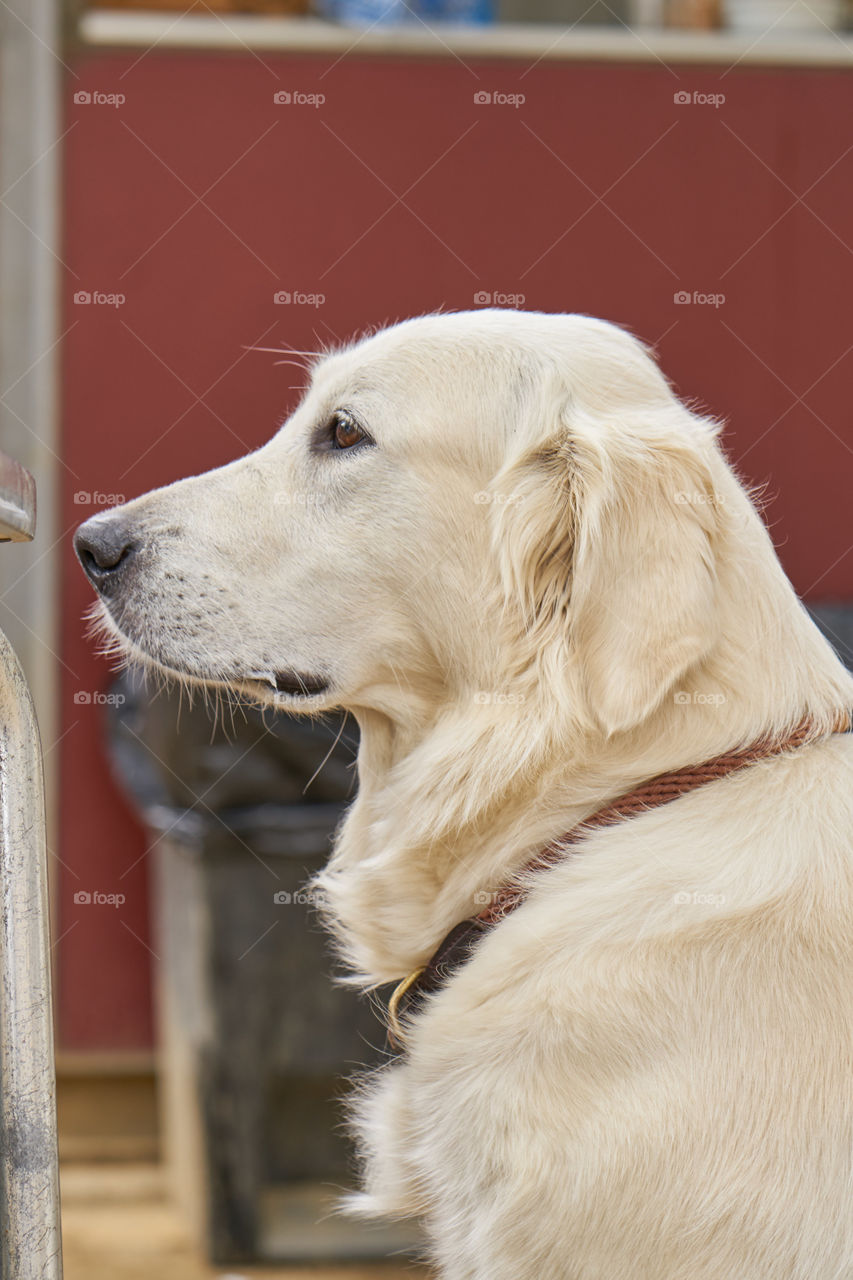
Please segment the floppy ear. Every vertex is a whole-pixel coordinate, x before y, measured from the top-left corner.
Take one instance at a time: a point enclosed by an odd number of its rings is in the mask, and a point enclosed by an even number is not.
[[[609,424],[576,414],[549,439],[528,450],[498,477],[499,544],[505,591],[520,606],[527,660],[540,663],[540,675],[559,698],[561,678],[568,697],[582,695],[589,715],[609,734],[629,729],[650,714],[686,671],[707,655],[716,637],[714,544],[720,515],[706,456],[714,432],[675,402],[662,408],[667,427],[635,420]]]

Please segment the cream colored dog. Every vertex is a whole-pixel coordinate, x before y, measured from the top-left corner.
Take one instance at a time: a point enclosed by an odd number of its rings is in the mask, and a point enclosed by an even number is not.
[[[317,362],[306,398],[270,444],[228,467],[156,491],[87,522],[76,537],[81,560],[101,593],[101,617],[124,652],[188,681],[239,688],[288,711],[350,708],[360,724],[359,789],[321,883],[343,955],[364,987],[399,979],[427,959],[445,934],[538,850],[604,804],[649,777],[812,722],[820,738],[587,837],[564,862],[539,877],[525,905],[489,932],[466,965],[411,1018],[405,1053],[364,1088],[356,1110],[366,1178],[354,1208],[370,1215],[422,1215],[441,1280],[851,1280],[853,1261],[853,740],[830,730],[853,701],[853,683],[794,596],[759,517],[717,447],[715,427],[681,405],[642,346],[616,327],[584,317],[489,311],[410,320]]]

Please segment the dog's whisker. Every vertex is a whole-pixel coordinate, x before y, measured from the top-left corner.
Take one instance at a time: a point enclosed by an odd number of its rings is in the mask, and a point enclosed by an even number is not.
[[[345,721],[346,720],[342,719],[338,732],[327,753],[312,775],[306,783],[302,790],[303,796],[322,770],[333,753],[339,742],[343,733]]]
[[[313,358],[316,358],[320,353],[316,351],[307,351],[286,347],[280,347],[274,348],[258,346],[246,346],[244,350],[266,353],[296,355]]]

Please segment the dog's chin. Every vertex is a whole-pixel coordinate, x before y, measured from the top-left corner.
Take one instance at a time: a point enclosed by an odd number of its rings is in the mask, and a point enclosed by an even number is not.
[[[256,703],[296,711],[301,705],[308,704],[312,710],[331,705],[331,681],[325,676],[293,669],[234,671],[207,671],[195,664],[182,662],[162,653],[152,652],[141,643],[121,629],[103,602],[98,601],[89,613],[90,631],[101,640],[101,651],[121,664],[140,668],[187,687],[227,692]]]

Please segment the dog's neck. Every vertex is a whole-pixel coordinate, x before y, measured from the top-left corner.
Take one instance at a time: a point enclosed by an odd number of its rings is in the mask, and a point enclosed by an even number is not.
[[[362,755],[371,766],[362,769],[359,795],[347,818],[328,869],[321,878],[343,957],[367,986],[398,979],[425,961],[451,926],[480,909],[475,905],[547,844],[613,799],[664,770],[691,765],[753,740],[725,730],[708,714],[703,733],[695,726],[688,743],[670,715],[664,712],[642,731],[627,736],[618,749],[600,737],[579,742],[573,754],[552,754],[545,744],[528,752],[525,767],[513,773],[507,764],[513,744],[507,739],[532,727],[518,724],[494,731],[486,753],[469,741],[455,755],[445,751],[454,728],[447,724],[435,729],[441,763],[430,767],[428,739],[381,774],[374,767],[378,755],[387,759],[388,741],[377,754],[374,736],[379,726],[364,725]],[[488,797],[475,809],[473,796]]]
[[[594,811],[658,773],[699,763],[767,737],[782,738],[808,717],[822,731],[831,732],[840,710],[853,706],[853,681],[784,583],[770,641],[766,641],[767,616],[756,614],[753,634],[740,618],[716,653],[667,692],[653,713],[629,731],[612,735],[558,705],[541,673],[531,672],[527,684],[514,684],[514,701],[477,702],[477,693],[457,690],[443,699],[410,697],[405,715],[393,718],[388,709],[360,712],[359,794],[345,822],[327,870],[319,878],[343,959],[366,986],[398,979],[425,961],[454,923],[474,913],[478,895],[492,891],[541,849]],[[773,660],[763,681],[754,654],[772,642]]]

